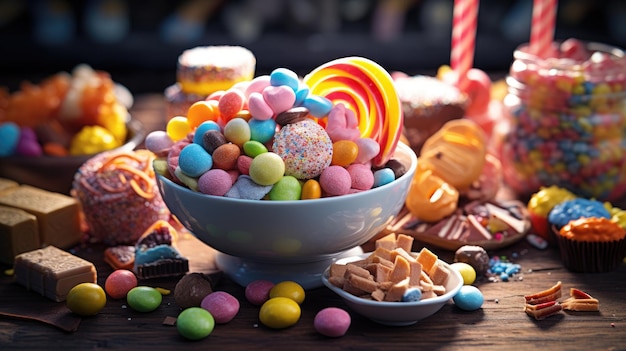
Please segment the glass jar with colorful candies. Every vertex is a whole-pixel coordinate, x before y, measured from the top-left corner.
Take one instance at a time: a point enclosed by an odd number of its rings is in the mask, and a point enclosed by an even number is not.
[[[546,59],[529,53],[527,44],[520,46],[514,53],[514,60],[507,78],[508,94],[505,99],[510,125],[501,146],[501,157],[505,182],[521,196],[528,196],[543,186],[555,185],[566,188],[580,196],[590,197],[602,200],[614,200],[626,194],[626,57],[623,50],[609,45],[569,39],[555,44]]]

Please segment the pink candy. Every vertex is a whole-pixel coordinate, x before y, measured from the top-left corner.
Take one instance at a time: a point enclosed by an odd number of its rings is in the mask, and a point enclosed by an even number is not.
[[[232,186],[233,184],[231,175],[227,172],[221,169],[211,169],[203,174],[198,180],[198,190],[204,194],[220,196],[224,196]]]
[[[246,298],[251,304],[259,306],[269,299],[269,295],[270,291],[274,285],[274,283],[270,281],[266,280],[256,280],[248,284],[245,289],[245,294]]]
[[[351,178],[351,188],[359,190],[366,190],[371,189],[374,184],[374,175],[371,169],[368,165],[362,164],[352,164],[347,167],[347,170]]]
[[[240,307],[240,303],[235,297],[228,293],[221,291],[215,291],[204,297],[201,303],[201,307],[211,313],[216,323],[221,324],[230,322],[236,315],[239,311]]]
[[[334,307],[329,307],[319,311],[314,318],[314,327],[317,332],[325,336],[332,337],[339,337],[344,336],[351,324],[351,317],[345,310]]]
[[[324,169],[320,176],[319,182],[324,192],[331,196],[335,196],[348,194],[351,188],[352,182],[350,174],[346,168],[339,166],[329,166],[328,168]]]
[[[328,116],[328,122],[325,129],[333,142],[341,140],[349,140],[353,141],[359,138],[360,134],[360,130],[358,128],[358,121],[353,111],[346,108],[343,104],[339,103],[331,109],[331,111]]]

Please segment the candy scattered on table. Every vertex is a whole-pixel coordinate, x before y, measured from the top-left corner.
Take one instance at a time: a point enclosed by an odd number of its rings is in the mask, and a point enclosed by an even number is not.
[[[240,304],[237,298],[226,292],[222,291],[215,291],[205,296],[202,301],[200,307],[210,312],[217,324],[224,324],[230,322],[237,314],[240,308]]]
[[[128,291],[126,298],[128,305],[134,310],[140,312],[151,312],[157,309],[161,304],[162,300],[162,296],[160,292],[154,288],[146,286],[138,286]]]
[[[461,309],[468,311],[473,311],[481,308],[484,301],[483,293],[476,287],[472,285],[463,285],[457,294],[453,298],[455,305]]]
[[[319,311],[314,318],[314,327],[317,332],[328,337],[342,337],[348,330],[351,323],[351,318],[348,312],[340,308],[334,307],[328,307]]]
[[[120,299],[125,298],[128,292],[132,289],[137,286],[138,283],[135,275],[132,271],[125,269],[119,269],[114,271],[106,278],[105,283],[105,290],[110,297],[114,299]]]
[[[66,300],[66,305],[72,312],[81,316],[91,316],[95,315],[105,307],[107,301],[105,291],[98,284],[86,282],[76,285],[68,292]]]
[[[266,301],[261,307],[259,313],[259,318],[262,324],[270,328],[277,329],[283,329],[291,326],[295,324],[299,321],[301,314],[301,309],[299,304],[291,298],[283,297],[273,297]]]
[[[180,335],[190,340],[200,340],[210,335],[214,329],[215,321],[211,313],[204,309],[199,307],[190,307],[183,310],[178,316],[176,322],[176,327]]]
[[[274,285],[274,283],[268,280],[255,280],[248,284],[245,289],[245,297],[251,304],[260,306],[261,305],[270,298],[270,291]]]

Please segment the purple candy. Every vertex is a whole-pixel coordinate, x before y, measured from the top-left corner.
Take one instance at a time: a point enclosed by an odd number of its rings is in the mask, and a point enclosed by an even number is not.
[[[240,302],[233,296],[227,292],[219,291],[208,294],[201,302],[201,307],[211,313],[216,323],[221,324],[230,322],[237,314],[240,308]]]
[[[245,289],[245,296],[248,301],[249,302],[254,305],[260,306],[269,299],[269,295],[270,291],[274,285],[274,283],[270,281],[266,280],[255,280],[248,284]]]
[[[249,176],[245,175],[240,175],[237,180],[228,191],[224,196],[232,198],[235,198],[251,200],[260,200],[271,190],[273,185],[266,186],[260,185],[254,182]]]
[[[318,312],[314,319],[314,327],[317,332],[325,336],[332,337],[339,337],[345,335],[351,324],[351,317],[345,310],[334,307],[327,307]]]

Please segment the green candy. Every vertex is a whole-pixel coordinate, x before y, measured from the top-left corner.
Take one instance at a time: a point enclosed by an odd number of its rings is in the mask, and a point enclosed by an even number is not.
[[[177,318],[176,324],[178,332],[184,337],[191,340],[198,340],[207,337],[213,331],[215,324],[214,318],[211,313],[204,309],[199,307],[191,307],[182,311]]]
[[[263,153],[268,152],[268,150],[266,146],[260,142],[258,141],[251,140],[244,143],[243,146],[244,153],[248,156],[252,157],[253,158]]]
[[[281,180],[285,172],[285,165],[281,157],[275,153],[271,152],[267,152],[259,155],[252,160],[249,171],[249,175],[256,184],[263,185],[272,185]]]
[[[156,310],[160,305],[162,301],[162,296],[160,292],[154,288],[146,286],[139,286],[132,289],[128,292],[126,297],[128,305],[134,310],[140,312],[150,312]]]
[[[300,200],[301,197],[302,187],[299,181],[295,177],[291,176],[283,176],[272,188],[269,193],[270,200]]]

